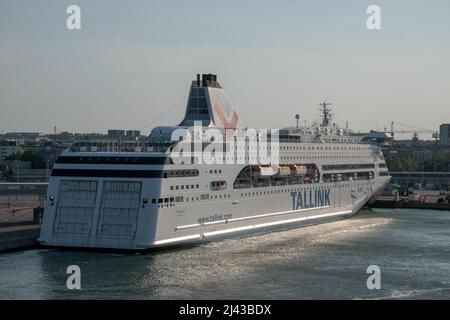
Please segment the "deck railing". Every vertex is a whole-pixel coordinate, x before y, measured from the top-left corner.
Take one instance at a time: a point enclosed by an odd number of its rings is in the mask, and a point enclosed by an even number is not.
[[[71,152],[164,152],[174,143],[170,142],[166,142],[158,143],[138,141],[129,141],[110,140],[106,141],[77,141],[72,144],[66,151]]]

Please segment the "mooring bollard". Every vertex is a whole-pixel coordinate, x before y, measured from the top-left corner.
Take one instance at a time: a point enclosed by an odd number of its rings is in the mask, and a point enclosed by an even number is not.
[[[33,208],[33,223],[36,224],[41,224],[42,222],[43,213],[44,209],[43,207],[36,207],[38,208]]]

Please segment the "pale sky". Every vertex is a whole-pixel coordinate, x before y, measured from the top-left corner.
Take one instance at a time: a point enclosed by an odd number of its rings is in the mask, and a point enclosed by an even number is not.
[[[52,132],[55,125],[58,131],[105,132],[108,128],[141,129],[146,134],[153,126],[177,124],[183,116],[189,85],[197,73],[215,73],[240,115],[245,126],[257,128],[277,128],[293,124],[296,112],[305,120],[318,119],[318,103],[325,99],[332,102],[337,121],[344,125],[346,120],[355,131],[381,130],[392,121],[429,129],[438,129],[439,123],[450,123],[450,1],[373,0],[313,1],[212,1],[122,1],[0,0],[0,132],[17,131]],[[382,31],[369,31],[366,26],[366,8],[372,4],[381,6]],[[70,31],[66,27],[66,7],[74,3],[81,7],[81,30]]]

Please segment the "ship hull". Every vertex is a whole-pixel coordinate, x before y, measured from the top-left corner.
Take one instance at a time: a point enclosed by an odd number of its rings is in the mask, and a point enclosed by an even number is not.
[[[103,205],[111,196],[105,189],[105,182],[118,183],[118,179],[83,179],[69,181],[81,181],[84,200],[80,201],[80,190],[71,190],[72,198],[63,199],[58,203],[48,204],[45,210],[43,227],[38,241],[45,246],[128,250],[137,251],[215,241],[227,238],[252,235],[331,222],[353,216],[371,199],[382,190],[388,179],[382,178],[361,182],[321,183],[298,186],[281,186],[259,189],[258,191],[242,189],[232,191],[229,197],[205,202],[195,201],[187,205],[163,205],[141,204],[144,195],[154,191],[161,183],[156,181],[122,180],[123,183],[135,183],[142,186],[136,190],[136,201],[130,212],[130,197],[120,200],[129,190],[117,189],[118,195],[112,194],[112,205],[120,209],[115,213],[109,209],[107,218]],[[61,199],[64,186],[68,180],[54,178],[49,188],[49,195],[57,193]],[[118,213],[122,216],[132,216],[128,221],[119,221]],[[92,204],[92,210],[88,212],[85,208],[89,199]],[[89,180],[93,186],[91,194],[85,192],[89,187]],[[70,204],[68,208],[61,206],[61,202]],[[124,200],[128,205],[123,205]]]

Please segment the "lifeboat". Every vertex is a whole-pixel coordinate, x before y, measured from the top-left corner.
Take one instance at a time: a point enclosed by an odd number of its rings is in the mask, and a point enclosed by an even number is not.
[[[272,166],[270,166],[256,165],[252,167],[252,169],[254,176],[259,177],[270,177],[277,173],[278,170],[273,168]]]
[[[302,176],[306,175],[307,170],[305,166],[302,165],[290,164],[289,167],[292,172],[293,173]]]
[[[287,176],[291,174],[291,170],[289,166],[285,165],[280,165],[278,171],[280,176]]]

